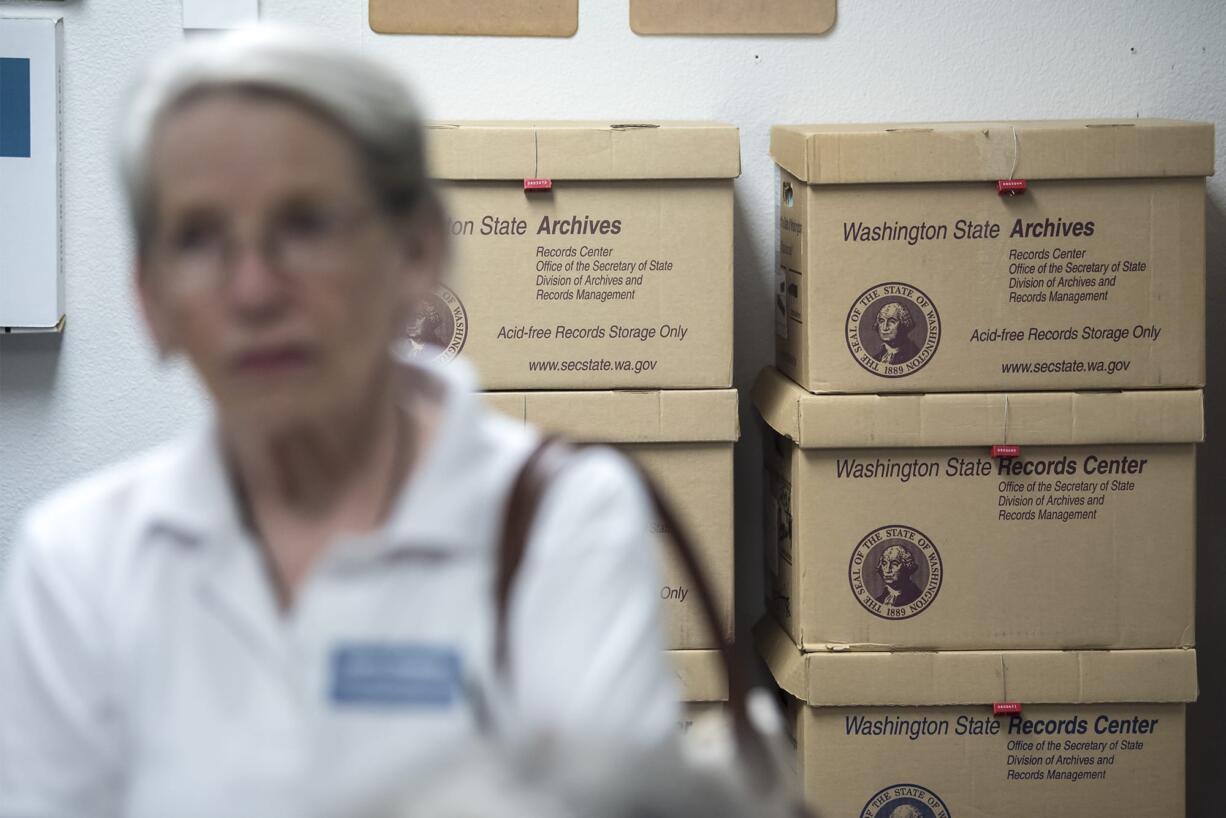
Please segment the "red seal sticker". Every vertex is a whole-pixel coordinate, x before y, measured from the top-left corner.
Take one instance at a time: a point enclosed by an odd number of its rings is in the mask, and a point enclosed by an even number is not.
[[[1028,188],[1028,184],[1026,180],[1022,179],[1008,179],[1006,180],[997,180],[996,185],[998,194],[1002,196],[1015,196],[1025,194]]]

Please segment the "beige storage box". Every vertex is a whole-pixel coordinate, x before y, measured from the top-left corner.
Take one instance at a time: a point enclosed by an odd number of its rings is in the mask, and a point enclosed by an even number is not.
[[[777,436],[767,435],[768,606],[805,650],[1140,648],[1186,647],[1194,644],[1195,516],[1195,443],[1203,438],[1202,392],[1195,390],[1095,393],[1035,392],[865,396],[810,394],[773,369],[766,369],[754,388],[754,404]],[[1017,444],[1019,457],[993,457],[993,445]]]
[[[733,268],[733,178],[739,175],[739,133],[733,126],[710,123],[592,123],[470,122],[432,125],[428,130],[429,173],[438,180],[446,209],[453,256],[453,280],[422,307],[409,326],[410,341],[422,356],[449,358],[462,353],[477,366],[485,389],[722,388],[731,387]]]
[[[674,671],[682,705],[682,714],[679,726],[682,733],[687,732],[697,721],[724,713],[729,699],[728,677],[721,654],[715,650],[684,650],[667,652]]]
[[[671,546],[663,544],[663,585],[660,591],[665,617],[667,649],[699,649],[716,647],[720,640],[731,641],[734,634],[733,586],[734,582],[733,447],[740,434],[736,390],[694,390],[682,391],[486,393],[487,403],[512,417],[579,442],[612,444],[639,463],[668,497],[695,540],[699,558],[715,594],[723,632],[716,637],[709,631],[690,577]]]
[[[798,770],[806,798],[818,815],[869,818],[1032,818],[1039,816],[1090,818],[1174,818],[1185,815],[1185,703],[1195,700],[1197,691],[1195,651],[1187,649],[1119,651],[1030,651],[851,653],[801,653],[777,624],[765,621],[758,629],[758,646],[788,701],[788,720],[796,743]],[[996,715],[995,704],[1005,705],[1021,711]]]
[[[1214,128],[1211,124],[1161,120],[778,126],[772,131],[771,154],[778,166],[777,366],[809,391],[842,393],[1115,389],[1202,387],[1205,377],[1205,176],[1214,170]],[[999,194],[997,180],[1024,179],[1028,189],[1020,195]]]

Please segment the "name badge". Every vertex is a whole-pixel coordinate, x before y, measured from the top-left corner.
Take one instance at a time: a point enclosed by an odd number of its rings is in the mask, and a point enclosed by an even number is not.
[[[339,705],[440,709],[450,707],[460,698],[462,690],[461,659],[456,650],[450,647],[407,643],[372,642],[342,644],[332,651],[330,692],[332,703]]]

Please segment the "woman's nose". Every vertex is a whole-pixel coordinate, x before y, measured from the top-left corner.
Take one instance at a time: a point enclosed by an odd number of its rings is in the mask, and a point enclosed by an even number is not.
[[[236,248],[231,261],[231,272],[228,287],[231,303],[241,312],[250,317],[265,318],[278,312],[285,306],[287,293],[285,280],[271,262],[270,255],[256,243],[245,243]]]

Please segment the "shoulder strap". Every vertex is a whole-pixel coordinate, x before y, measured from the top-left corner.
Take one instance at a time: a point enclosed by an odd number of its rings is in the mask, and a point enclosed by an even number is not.
[[[509,670],[508,635],[508,616],[512,586],[527,549],[528,536],[547,487],[573,454],[573,449],[558,437],[546,437],[530,455],[521,468],[508,499],[495,573],[495,660],[497,672],[505,676]]]
[[[508,641],[508,612],[514,580],[526,552],[531,527],[546,490],[576,451],[576,447],[557,437],[545,437],[526,461],[513,486],[507,505],[502,539],[499,550],[495,583],[496,620],[495,625],[495,669],[506,678],[510,664]],[[664,526],[694,585],[705,621],[719,644],[729,683],[729,706],[736,731],[740,754],[760,778],[773,778],[775,771],[766,764],[768,753],[765,738],[753,725],[748,713],[749,686],[747,673],[736,657],[733,645],[722,638],[715,599],[689,533],[651,478],[632,460],[626,459],[637,473],[649,495],[657,518]]]

